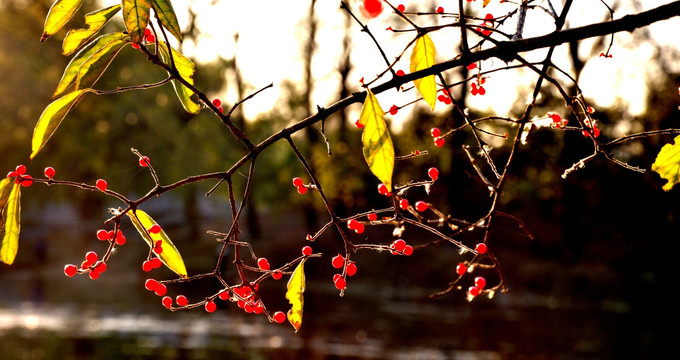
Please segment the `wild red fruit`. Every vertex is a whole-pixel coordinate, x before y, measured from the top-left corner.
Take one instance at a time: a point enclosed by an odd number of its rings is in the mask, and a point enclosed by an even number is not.
[[[405,10],[405,6],[403,4],[399,4],[397,8],[400,12],[404,12]]]
[[[470,63],[467,67],[468,70],[472,70],[476,68],[477,66],[477,64],[473,62],[474,63]]]
[[[218,294],[218,298],[225,301],[229,299],[231,295],[230,294],[229,290],[224,290]]]
[[[434,142],[435,146],[440,147],[444,146],[445,144],[445,139],[441,137],[436,137],[435,139],[434,137]]]
[[[107,230],[101,229],[99,230],[98,230],[96,234],[97,238],[101,241],[109,240],[109,234]]]
[[[273,314],[273,320],[278,323],[282,323],[286,320],[286,316],[283,312],[279,311],[278,311]]]
[[[417,201],[415,205],[415,207],[418,212],[422,212],[428,209],[429,205],[426,202],[422,201]]]
[[[404,255],[409,256],[413,254],[413,247],[410,245],[406,245],[403,250]]]
[[[436,127],[435,127],[431,129],[431,134],[433,138],[439,137],[441,134],[441,130]]]
[[[483,254],[487,252],[487,248],[486,244],[482,243],[478,243],[475,248],[475,249],[479,254]]]
[[[397,239],[391,244],[394,246],[394,250],[398,251],[399,252],[403,252],[404,249],[406,245],[406,242],[402,239]]]
[[[296,177],[292,179],[292,182],[295,187],[300,187],[304,185],[303,181],[300,177]]]
[[[334,281],[335,286],[338,290],[342,290],[346,288],[346,281],[344,278],[340,277]]]
[[[96,186],[99,190],[103,192],[106,191],[107,187],[107,183],[106,181],[102,179],[98,179],[96,182]]]
[[[434,167],[433,167],[428,170],[428,174],[432,181],[436,181],[438,179],[439,173],[438,169]]]
[[[308,188],[304,186],[298,186],[297,189],[298,193],[302,195],[303,194],[305,194],[308,190]]]
[[[477,288],[482,289],[485,287],[486,283],[486,281],[484,277],[478,276],[480,277],[476,277],[474,281]]]
[[[396,105],[392,105],[392,106],[389,111],[389,112],[391,115],[395,115],[397,114],[399,109]]]
[[[88,251],[90,252],[87,252],[85,257],[86,261],[90,263],[91,264],[95,263],[97,261],[98,257],[97,253],[93,251]]]
[[[66,264],[64,268],[64,272],[66,276],[70,277],[74,276],[77,272],[77,268],[76,265],[72,264]]]
[[[377,214],[375,213],[370,213],[367,215],[367,219],[370,221],[376,221],[377,219]]]
[[[143,156],[139,158],[139,162],[140,166],[144,167],[148,167],[146,166],[150,165],[150,161],[148,157],[147,156]]]
[[[147,260],[143,262],[142,267],[143,271],[145,272],[149,272],[153,270],[154,269],[153,264],[151,260]]]
[[[468,290],[468,294],[473,297],[479,295],[480,291],[480,289],[479,288],[475,286],[470,286]]]
[[[211,300],[210,300],[206,302],[204,307],[207,312],[212,313],[216,310],[217,307],[215,303]]]
[[[160,244],[156,244],[158,245],[154,246],[152,250],[155,254],[160,255],[162,253],[163,249],[161,245]]]
[[[276,270],[272,272],[272,278],[276,280],[280,280],[281,279],[283,275],[281,271]]]
[[[22,179],[20,181],[20,185],[26,187],[28,187],[32,185],[33,183],[32,176],[30,175],[23,175]]]
[[[126,238],[123,234],[119,229],[116,235],[116,244],[120,245],[121,246],[125,244],[126,242]]]
[[[382,183],[378,185],[378,190],[379,194],[386,196],[391,196],[391,194],[388,189],[386,185]]]
[[[167,296],[164,296],[161,301],[163,306],[169,309],[173,306],[172,305],[173,301],[171,297]]]
[[[149,291],[155,291],[155,290],[160,284],[154,279],[147,279],[145,282],[145,288]]]
[[[397,70],[396,72],[396,76],[399,76],[400,77],[405,75],[405,72],[402,70]]]
[[[257,264],[260,269],[264,270],[268,270],[270,269],[270,265],[267,259],[265,258],[260,258],[257,260]]]
[[[150,261],[151,264],[154,269],[159,268],[162,266],[162,262],[159,258],[155,257],[156,258],[152,258]]]
[[[343,257],[339,254],[332,258],[332,266],[335,268],[341,268],[344,264],[345,261]]]
[[[132,43],[131,45],[133,49],[138,49],[136,50],[140,49],[140,45],[137,43]]]
[[[25,175],[27,170],[27,169],[25,165],[19,165],[15,168],[15,172],[19,175]]]
[[[148,229],[149,233],[153,234],[157,234],[160,233],[161,229],[160,225],[156,224],[154,224]]]
[[[467,266],[463,263],[459,263],[456,268],[456,273],[461,276],[465,274],[467,270]]]
[[[360,129],[364,127],[364,125],[362,124],[360,119],[358,119],[354,124],[356,127]]]
[[[304,246],[301,251],[302,253],[302,255],[307,256],[311,255],[313,251],[311,247],[309,246]]]
[[[347,266],[346,268],[346,272],[349,277],[354,276],[357,272],[357,267],[355,263],[354,262],[350,262]]]
[[[164,284],[158,283],[154,291],[157,296],[163,296],[165,295],[167,291],[167,287]]]
[[[383,5],[381,0],[363,0],[362,4],[360,8],[364,16],[369,18],[373,18],[377,17],[381,13],[383,9]]]
[[[90,279],[95,280],[99,278],[101,274],[100,272],[94,269],[90,271],[89,275]]]
[[[221,100],[218,98],[216,98],[212,100],[212,104],[217,107],[221,106],[222,104]]]
[[[441,7],[439,7],[436,9],[436,13],[440,13],[438,14],[444,13],[444,11],[443,7],[439,6]]]
[[[399,201],[399,205],[402,210],[408,210],[409,206],[409,203],[407,199],[402,199]]]
[[[107,264],[105,262],[101,262],[93,269],[100,273],[102,273],[106,271],[107,269]]]
[[[50,167],[46,167],[44,171],[44,175],[49,179],[51,179],[55,176],[56,172],[54,168]]]

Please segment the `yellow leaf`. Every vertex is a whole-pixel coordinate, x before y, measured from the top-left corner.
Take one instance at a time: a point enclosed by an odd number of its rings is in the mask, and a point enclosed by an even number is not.
[[[121,5],[114,5],[109,7],[92,12],[85,15],[85,23],[83,28],[69,30],[64,39],[62,45],[62,55],[69,55],[78,49],[88,41],[107,24],[109,20],[121,9]]]
[[[0,212],[5,206],[10,196],[12,188],[11,183],[12,185],[12,181],[11,179],[6,177],[7,178],[3,178],[0,182]],[[0,219],[0,228],[2,224],[2,219]]]
[[[148,24],[150,15],[150,9],[152,5],[152,0],[122,0],[123,10],[123,16],[126,28],[133,43],[139,43],[142,41],[142,37]]]
[[[162,25],[172,33],[181,43],[182,40],[182,35],[175,12],[170,1],[168,0],[154,0],[152,5],[155,12],[160,20]]]
[[[84,2],[84,0],[56,0],[49,11],[45,21],[43,33],[41,37],[41,42],[53,35],[63,27],[74,15]]]
[[[150,233],[148,229],[157,224],[148,214],[141,210],[137,209],[126,212],[134,226],[143,238],[152,249],[160,239],[162,242],[162,252],[158,256],[161,261],[171,270],[180,276],[186,278],[187,274],[186,268],[182,258],[178,250],[162,228],[159,233],[155,234]]]
[[[7,220],[0,220],[3,226],[0,229],[0,235],[2,235],[2,242],[0,245],[0,261],[10,265],[14,262],[18,249],[18,241],[20,229],[20,184],[15,183],[7,200],[6,207],[0,210],[0,217]]]
[[[491,1],[492,0],[483,0],[483,8],[487,6]]]
[[[375,96],[369,89],[362,109],[359,121],[364,127],[362,135],[363,152],[366,161],[373,174],[387,186],[388,191],[392,191],[392,178],[395,154],[393,144],[385,122],[383,118],[385,114],[381,108]]]
[[[305,290],[305,281],[304,266],[305,258],[297,266],[287,284],[287,291],[285,295],[289,302],[292,306],[287,315],[288,320],[295,329],[296,333],[298,331],[301,325],[304,302],[303,294]]]
[[[105,34],[92,41],[72,58],[65,70],[55,92],[52,96],[53,99],[64,94],[75,85],[80,68],[85,62],[89,60],[92,56],[108,46],[112,43],[117,43],[121,41],[129,39],[128,35],[122,32],[117,32],[115,33]]]
[[[418,38],[413,49],[410,60],[410,72],[414,72],[428,68],[435,64],[436,56],[436,49],[429,35],[425,34]],[[430,106],[433,111],[437,100],[437,89],[434,75],[428,75],[426,77],[414,80],[414,84],[423,98]]]
[[[655,161],[652,166],[652,170],[658,173],[663,178],[669,181],[662,187],[666,191],[670,191],[674,185],[680,182],[680,135],[674,138],[674,143],[667,144],[663,146],[657,156]]]
[[[121,39],[109,43],[98,51],[92,54],[79,68],[77,76],[75,89],[87,88],[91,88],[103,74],[118,53],[128,41]]]
[[[84,94],[91,89],[82,89],[70,93],[54,101],[47,106],[41,115],[34,129],[32,141],[32,152],[30,156],[31,161],[36,156],[56,130],[66,115],[80,100]]]
[[[183,78],[189,83],[193,85],[193,77],[195,69],[195,63],[171,47],[169,52],[166,42],[160,41],[158,43],[161,56],[165,63],[172,66],[173,63],[179,74]],[[191,97],[194,93],[176,79],[172,81],[176,93],[184,108],[188,112],[194,114],[198,113],[200,111],[200,107],[197,103],[193,101]]]

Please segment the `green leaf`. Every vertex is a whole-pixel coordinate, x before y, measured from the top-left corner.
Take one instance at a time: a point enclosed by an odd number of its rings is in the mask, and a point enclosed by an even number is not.
[[[151,248],[160,240],[162,243],[162,247],[163,251],[158,256],[161,261],[171,270],[180,276],[186,278],[187,274],[186,268],[182,258],[179,252],[162,228],[160,232],[156,234],[149,233],[148,229],[157,224],[148,214],[141,210],[137,209],[127,212],[127,213],[136,229]]]
[[[121,5],[115,5],[86,14],[84,27],[79,29],[72,29],[68,31],[62,45],[62,55],[70,55],[81,47],[86,43],[107,24],[110,19],[121,9]]]
[[[124,23],[133,43],[141,43],[144,33],[149,21],[150,13],[150,9],[152,5],[152,0],[122,0]]]
[[[32,152],[30,156],[31,161],[36,156],[56,130],[66,115],[80,100],[85,93],[90,91],[90,89],[82,89],[70,93],[54,101],[47,106],[41,115],[34,129],[32,141]]]
[[[174,10],[170,1],[168,0],[154,0],[152,5],[154,10],[162,25],[167,29],[181,42],[183,39],[181,30]]]
[[[20,193],[21,185],[16,183],[13,186],[5,207],[0,210],[0,217],[7,220],[1,220],[0,234],[2,237],[2,242],[0,245],[0,261],[10,265],[14,262],[18,249],[18,241],[20,229]]]
[[[43,33],[41,37],[41,42],[53,35],[63,27],[74,15],[84,2],[84,0],[57,0],[51,7],[45,20]]]
[[[680,135],[674,138],[674,143],[667,144],[663,146],[657,156],[655,161],[652,166],[652,170],[658,173],[663,178],[669,180],[662,188],[666,191],[670,191],[674,185],[680,182]]]
[[[90,42],[86,47],[81,50],[71,59],[64,72],[55,92],[52,96],[52,99],[63,95],[71,89],[76,84],[77,78],[80,71],[80,67],[95,54],[112,43],[116,43],[129,38],[128,35],[122,32],[117,32],[115,33],[105,34]]]
[[[362,136],[363,150],[365,159],[370,169],[376,177],[384,183],[390,192],[392,191],[392,177],[395,156],[393,144],[385,122],[383,118],[385,114],[381,108],[375,96],[369,89],[362,109],[359,121],[364,127]]]
[[[436,56],[436,49],[432,41],[428,35],[425,34],[418,38],[412,52],[410,60],[410,73],[429,68],[435,64]],[[414,80],[414,84],[423,98],[430,106],[433,111],[435,108],[437,97],[437,89],[434,75],[428,75],[426,77]]]
[[[285,295],[291,305],[291,309],[288,311],[287,316],[288,320],[297,332],[301,326],[304,302],[303,294],[305,290],[306,284],[304,269],[305,258],[297,266],[287,284],[287,291]]]
[[[195,69],[195,66],[193,62],[171,47],[172,61],[171,60],[167,44],[162,41],[158,41],[159,48],[161,56],[164,62],[172,67],[173,62],[180,76],[193,85],[193,77]],[[190,98],[194,93],[176,79],[172,81],[176,93],[184,108],[188,112],[194,114],[198,113],[200,110],[200,106]]]
[[[91,88],[103,74],[118,53],[128,41],[121,39],[107,44],[98,51],[92,54],[79,68],[76,80],[76,89],[87,88]]]

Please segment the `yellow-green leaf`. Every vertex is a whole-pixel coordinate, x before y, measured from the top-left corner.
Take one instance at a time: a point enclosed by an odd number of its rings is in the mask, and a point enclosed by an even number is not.
[[[69,55],[77,50],[87,42],[106,25],[111,18],[121,9],[121,5],[114,5],[109,7],[92,12],[85,15],[85,23],[83,28],[69,30],[63,41],[62,48],[62,55]]]
[[[0,245],[0,261],[10,265],[14,262],[18,249],[18,241],[20,229],[20,184],[15,183],[8,198],[6,205],[3,209],[0,209],[0,217],[7,220],[0,220],[3,226],[0,229],[0,234],[2,237],[2,242]]]
[[[165,63],[171,66],[174,64],[180,76],[185,79],[188,83],[193,84],[193,77],[195,69],[195,66],[193,62],[171,47],[170,46],[171,51],[169,53],[167,44],[162,41],[158,41],[160,53],[162,58]],[[172,83],[175,89],[175,91],[185,110],[190,113],[196,114],[200,111],[200,107],[197,103],[193,101],[191,97],[194,93],[177,80],[173,80]]]
[[[10,196],[12,188],[11,183],[12,185],[12,181],[11,179],[6,177],[7,178],[3,178],[0,182],[0,211],[2,211],[7,203],[8,200]],[[2,227],[2,220],[0,217],[0,227]]]
[[[92,54],[79,68],[76,80],[75,89],[90,88],[94,86],[94,85],[103,74],[118,53],[128,41],[126,40],[120,39],[109,43],[98,51]]]
[[[56,130],[66,115],[80,100],[84,94],[91,89],[82,89],[67,94],[49,104],[42,113],[34,129],[32,141],[32,152],[30,156],[31,161],[36,156]]]
[[[392,191],[392,177],[395,156],[393,144],[385,122],[383,118],[385,114],[379,104],[376,97],[369,89],[362,109],[359,121],[364,127],[362,135],[363,152],[366,161],[373,174],[387,186],[388,191]]]
[[[186,278],[187,274],[186,268],[182,258],[178,250],[162,228],[159,233],[155,234],[150,233],[148,229],[157,224],[148,214],[141,210],[138,209],[127,212],[134,226],[143,238],[152,249],[160,239],[162,242],[162,252],[158,256],[161,261],[171,270],[180,276]]]
[[[94,40],[81,50],[71,59],[64,72],[55,92],[52,96],[53,99],[64,94],[73,88],[76,82],[81,66],[95,54],[112,43],[117,43],[129,39],[128,35],[122,32],[117,32],[103,35]]]
[[[301,326],[304,302],[305,281],[304,266],[305,258],[298,265],[289,279],[287,286],[287,291],[285,295],[291,305],[291,309],[288,311],[287,316],[288,320],[297,332]]]
[[[53,35],[63,27],[74,15],[84,2],[84,0],[56,0],[49,11],[45,21],[43,33],[41,37],[41,42]]]
[[[662,188],[666,191],[670,191],[674,185],[680,182],[680,135],[674,138],[674,143],[670,143],[663,146],[657,156],[655,161],[652,166],[652,170],[658,173],[663,178],[669,180]]]
[[[429,35],[425,34],[416,40],[410,60],[410,72],[414,72],[428,68],[434,65],[436,60],[436,48]],[[428,75],[426,77],[414,80],[414,84],[423,98],[430,106],[433,111],[437,100],[437,89],[434,75]]]
[[[123,10],[123,16],[126,28],[133,43],[137,43],[141,42],[146,28],[148,24],[150,15],[150,9],[152,5],[152,0],[122,0]]]
[[[162,25],[167,29],[181,42],[182,40],[182,33],[174,10],[170,1],[168,0],[154,0],[152,5],[155,12]]]

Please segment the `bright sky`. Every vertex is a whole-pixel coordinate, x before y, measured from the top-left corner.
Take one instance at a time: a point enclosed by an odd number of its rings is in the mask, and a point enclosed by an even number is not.
[[[173,1],[181,25],[186,27],[189,5],[197,15],[197,24],[203,35],[196,43],[185,41],[184,53],[200,62],[210,61],[218,55],[228,60],[236,54],[243,77],[252,91],[273,82],[275,88],[265,91],[244,105],[245,116],[251,119],[275,106],[281,95],[280,85],[286,78],[303,86],[303,64],[300,54],[304,42],[300,39],[306,36],[305,23],[309,8],[310,0],[257,0],[251,1]],[[582,42],[581,59],[588,59],[580,84],[586,97],[595,101],[594,105],[602,107],[621,106],[632,116],[643,112],[648,83],[653,82],[659,70],[651,59],[656,56],[652,45],[640,43],[627,33],[616,34],[611,60],[597,57],[604,48],[593,49],[594,55],[588,54],[595,40],[591,39]],[[336,70],[342,48],[345,16],[339,5],[339,0],[317,0],[316,17],[320,19],[313,68],[315,87],[312,103],[325,106],[335,101],[339,86],[339,79]],[[506,115],[517,101],[518,87],[528,92],[536,79],[526,82],[527,70],[494,73],[485,85],[487,95],[469,97],[469,106],[494,111],[499,115]],[[386,9],[375,19],[364,18],[358,10],[359,0],[350,0],[356,14],[371,30],[381,44],[390,60],[398,56],[413,35],[409,33],[397,35],[385,30],[387,26],[407,28],[403,21]],[[350,76],[359,85],[359,78],[371,79],[384,69],[385,64],[369,37],[354,24],[352,41],[354,69]],[[567,26],[575,27],[602,21],[608,17],[608,10],[598,1],[574,1]],[[553,19],[540,9],[528,12],[524,37],[541,35],[555,30]],[[454,57],[457,46],[451,46],[451,39],[458,39],[460,34],[452,29],[431,34],[438,51],[437,60],[442,61]],[[466,3],[467,11],[482,17],[487,13],[501,16],[517,6],[495,0],[482,10],[482,0]],[[650,30],[658,43],[677,46],[677,40],[670,39],[680,26],[678,19],[653,25]],[[404,93],[390,91],[377,96],[385,111],[393,104],[401,105],[412,101],[417,95],[415,91]],[[456,11],[453,1],[437,1],[425,3],[415,0],[402,0],[408,10],[433,11],[436,6],[443,6],[446,11]],[[672,2],[668,1],[643,1],[637,11],[627,8],[629,1],[623,1],[614,18]],[[553,59],[567,71],[572,68],[564,45],[557,49]],[[229,87],[220,97],[231,103],[237,100],[234,87]],[[412,17],[419,25],[432,24],[437,18],[433,16]],[[397,126],[409,115],[405,109],[392,118]],[[397,68],[408,72],[409,49]],[[498,59],[485,62],[482,66],[487,69],[503,65]],[[502,30],[510,33],[514,32],[515,22],[514,17]],[[542,60],[545,52],[526,55],[528,60]],[[562,1],[551,0],[559,14]],[[240,36],[237,45],[233,39],[236,33]],[[119,2],[115,0],[105,0],[106,4]],[[359,107],[352,108],[358,115]],[[441,22],[454,21],[449,18]]]

